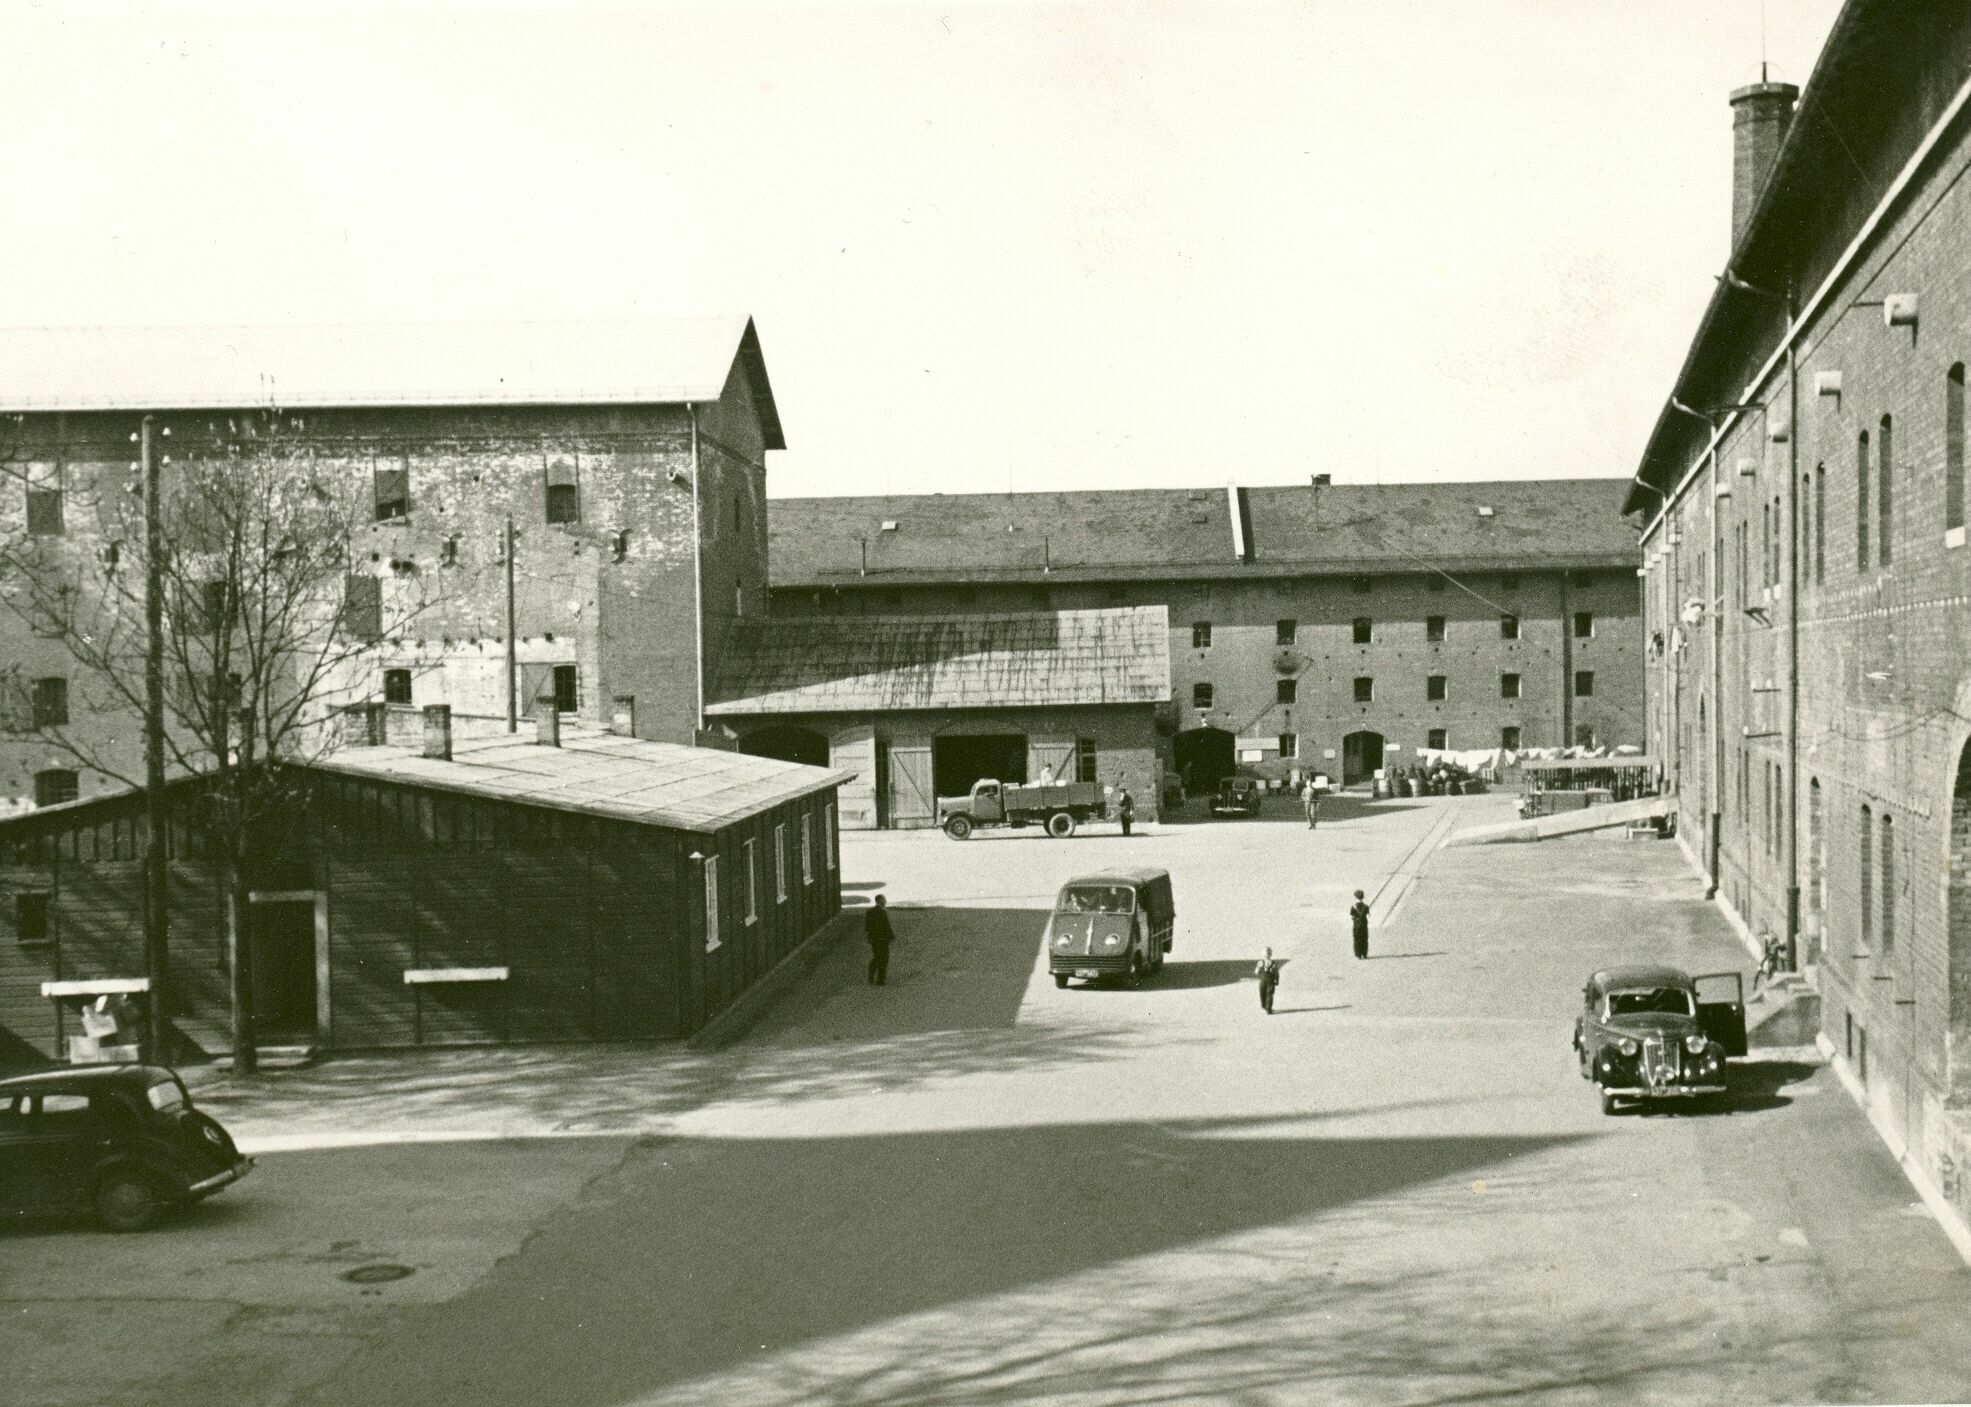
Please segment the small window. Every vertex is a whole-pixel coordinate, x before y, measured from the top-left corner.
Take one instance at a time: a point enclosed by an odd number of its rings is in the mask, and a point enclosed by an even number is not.
[[[63,492],[55,488],[28,488],[26,492],[26,524],[28,534],[36,536],[60,536],[64,531]]]
[[[459,562],[459,553],[460,539],[458,535],[454,534],[446,537],[443,541],[441,548],[441,566],[450,567],[457,566]]]
[[[545,520],[550,524],[575,524],[580,522],[579,488],[574,483],[551,483],[546,487],[545,504]]]
[[[828,869],[833,872],[837,867],[837,851],[835,805],[832,801],[824,807],[822,839],[824,862]]]
[[[1500,698],[1505,699],[1517,699],[1521,697],[1521,675],[1509,672],[1500,674]]]
[[[1432,675],[1427,677],[1427,701],[1438,702],[1445,701],[1447,697],[1448,677],[1444,675]]]
[[[1297,622],[1293,619],[1279,619],[1276,625],[1276,645],[1281,647],[1295,645],[1297,636]]]
[[[400,455],[386,455],[376,459],[373,474],[374,517],[377,522],[407,517],[410,509],[409,473],[406,459]]]
[[[1212,625],[1208,622],[1194,622],[1191,628],[1192,640],[1192,648],[1203,649],[1209,648],[1212,642]]]
[[[804,885],[812,884],[814,877],[812,849],[812,838],[811,815],[804,813],[800,818],[800,852],[802,879]]]
[[[1372,643],[1373,639],[1373,620],[1368,617],[1355,617],[1352,623],[1352,635],[1353,643],[1360,645]]]
[[[788,882],[786,858],[786,828],[784,822],[775,825],[774,838],[774,857],[777,901],[784,903],[788,896]]]
[[[1506,726],[1501,728],[1500,739],[1500,745],[1503,749],[1512,750],[1518,750],[1521,745],[1521,729],[1517,726]]]
[[[1353,679],[1353,697],[1355,702],[1362,703],[1372,702],[1374,698],[1374,681],[1372,677],[1364,676],[1358,676]]]
[[[1287,705],[1296,703],[1297,693],[1297,680],[1292,678],[1283,678],[1276,681],[1276,704]]]
[[[704,866],[705,952],[712,952],[720,946],[720,911],[721,899],[719,879],[718,857],[714,855],[706,858]]]
[[[1095,783],[1098,779],[1098,756],[1096,743],[1094,739],[1084,737],[1076,739],[1076,780],[1083,783]]]
[[[1594,617],[1592,612],[1584,611],[1574,613],[1573,624],[1573,634],[1576,639],[1591,638],[1594,634]]]
[[[1946,530],[1962,528],[1966,525],[1965,384],[1965,368],[1962,362],[1952,365],[1947,374],[1944,439],[1945,483],[1944,525]]]
[[[356,639],[374,641],[382,636],[382,607],[381,580],[370,575],[352,574],[346,577],[342,619],[344,632]]]
[[[1595,676],[1593,671],[1584,670],[1574,672],[1574,697],[1593,697]]]
[[[79,784],[78,773],[72,769],[50,768],[36,773],[34,777],[34,795],[36,807],[49,806],[75,801],[79,794]]]
[[[1893,950],[1897,938],[1896,919],[1896,860],[1893,818],[1885,813],[1881,818],[1879,869],[1881,897],[1881,947],[1885,953]]]
[[[1434,615],[1426,617],[1426,637],[1428,642],[1435,643],[1443,643],[1446,637],[1446,617],[1439,615]]]
[[[1500,617],[1500,638],[1507,640],[1516,640],[1520,638],[1520,618],[1515,614],[1505,614]]]
[[[1879,421],[1877,486],[1878,490],[1879,565],[1885,567],[1892,565],[1894,552],[1893,527],[1894,464],[1892,452],[1893,432],[1892,416],[1884,414]]]
[[[744,897],[743,904],[745,921],[749,926],[757,922],[756,883],[756,846],[752,838],[743,841],[742,850]]]
[[[1520,584],[1520,577],[1515,574],[1503,574],[1499,580],[1500,588],[1504,591],[1510,592],[1519,590]]]
[[[1874,815],[1870,807],[1864,803],[1860,810],[1859,849],[1858,856],[1860,939],[1864,947],[1872,946],[1875,930],[1875,900]]]
[[[1298,759],[1298,743],[1297,734],[1290,732],[1284,732],[1279,735],[1278,746],[1281,760],[1287,760]]]
[[[1359,575],[1351,578],[1350,585],[1351,592],[1355,594],[1369,594],[1373,587],[1372,577]]]
[[[34,680],[32,700],[32,726],[36,729],[59,727],[69,723],[67,682],[64,677],[52,676]]]
[[[580,710],[579,667],[575,665],[556,665],[553,669],[553,696],[557,713],[577,714]]]
[[[42,944],[52,941],[51,915],[52,909],[52,895],[46,891],[18,892],[14,897],[16,942],[20,944]]]
[[[1443,728],[1428,729],[1426,746],[1433,750],[1446,750],[1448,746],[1448,731]]]
[[[412,671],[407,668],[390,668],[383,671],[384,700],[387,704],[408,705],[413,702]]]
[[[1214,705],[1214,689],[1212,683],[1200,681],[1193,684],[1192,693],[1194,707],[1201,710],[1210,710]]]
[[[1856,522],[1856,566],[1858,571],[1867,570],[1869,563],[1870,538],[1869,519],[1871,505],[1869,480],[1870,466],[1870,445],[1868,432],[1864,431],[1858,433],[1856,455],[1856,487],[1857,499]]]
[[[743,583],[734,583],[734,617],[744,618],[746,611],[745,587]]]
[[[630,533],[628,529],[620,529],[611,538],[611,553],[613,562],[620,563],[626,561],[629,555],[630,543]]]

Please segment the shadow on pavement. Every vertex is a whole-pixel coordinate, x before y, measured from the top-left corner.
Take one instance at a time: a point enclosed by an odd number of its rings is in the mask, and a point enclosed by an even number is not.
[[[1390,960],[1438,958],[1450,955],[1447,950],[1420,952],[1372,952],[1367,955],[1367,960]]]
[[[1352,1009],[1353,1003],[1343,1003],[1334,1005],[1303,1007],[1277,1007],[1272,1014],[1277,1016],[1295,1014],[1311,1014]]]
[[[1577,1141],[1568,1137],[1319,1138],[1258,1136],[1246,1120],[956,1130],[789,1140],[672,1139],[639,1147],[622,1168],[458,1299],[418,1309],[301,1403],[363,1405],[425,1401],[605,1407],[658,1402],[954,1403],[1039,1402],[1069,1393],[1083,1374],[1127,1373],[1101,1400],[1159,1401],[1179,1381],[1220,1402],[1266,1386],[1304,1391],[1315,1342],[1279,1331],[1288,1304],[1356,1317],[1373,1295],[1379,1342],[1409,1325],[1437,1357],[1477,1358],[1499,1351],[1413,1304],[1418,1277],[1398,1274],[1382,1287],[1338,1282],[1302,1255],[1263,1270],[1264,1237],[1209,1252],[1223,1279],[1193,1294],[1148,1294],[1136,1280],[1169,1273],[1139,1260],[1287,1224],[1442,1179],[1462,1178]],[[966,1307],[1012,1291],[1032,1298],[1021,1311],[984,1316]],[[1112,1197],[1119,1176],[1152,1194],[1120,1215]],[[1103,1362],[1065,1361],[1051,1348],[1064,1336]],[[1058,1282],[1100,1268],[1107,1291]],[[1581,1370],[1609,1371],[1599,1352]],[[1516,1361],[1537,1350],[1516,1342]]]
[[[1706,1116],[1769,1111],[1790,1105],[1793,1099],[1780,1092],[1787,1086],[1809,1079],[1822,1067],[1805,1061],[1743,1061],[1726,1065],[1726,1093],[1681,1100],[1641,1101],[1619,1105],[1616,1114]]]
[[[1077,989],[1143,992],[1187,990],[1226,986],[1255,980],[1255,959],[1167,961],[1162,971],[1147,977],[1134,987],[1124,979],[1101,980],[1076,984]],[[1285,967],[1287,960],[1281,959],[1281,967]]]

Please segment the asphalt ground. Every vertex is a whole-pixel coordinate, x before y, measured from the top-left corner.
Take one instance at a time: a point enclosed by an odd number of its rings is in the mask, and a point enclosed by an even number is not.
[[[1000,832],[957,844],[933,833],[844,836],[844,879],[854,900],[887,894],[900,934],[887,987],[869,988],[855,944],[834,952],[739,1046],[709,1061],[653,1051],[641,1108],[633,1053],[597,1053],[601,1101],[576,1057],[516,1063],[538,1131],[613,1136],[390,1144],[272,1153],[252,1178],[157,1235],[119,1239],[64,1228],[0,1236],[0,1353],[38,1402],[122,1401],[490,1404],[1360,1402],[1927,1402],[1971,1399],[1971,1278],[1831,1074],[1794,1050],[1758,1052],[1735,1071],[1731,1096],[1678,1112],[1603,1116],[1566,1043],[1582,979],[1592,967],[1632,959],[1747,972],[1751,964],[1668,845],[1589,838],[1522,847],[1436,850],[1446,829],[1504,815],[1505,798],[1330,803],[1311,835],[1296,813],[1057,841]],[[1071,874],[1119,863],[1168,865],[1180,916],[1171,966],[1143,986],[1053,987],[1040,956],[1050,896]],[[1345,910],[1355,887],[1376,898],[1371,960],[1351,958]],[[1274,1016],[1260,1012],[1250,967],[1264,944],[1288,960]],[[340,1278],[354,1264],[404,1263],[411,1277],[361,1288]],[[496,1078],[471,1093],[491,1116]],[[153,1350],[162,1372],[131,1378]]]

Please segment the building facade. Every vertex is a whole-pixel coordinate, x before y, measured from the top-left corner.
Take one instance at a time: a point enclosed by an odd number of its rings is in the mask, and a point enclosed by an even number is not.
[[[1825,1038],[1919,1186],[1971,1217],[1963,1109],[1971,1101],[1971,551],[1966,547],[1965,366],[1971,359],[1971,299],[1960,276],[1971,241],[1971,195],[1960,178],[1971,165],[1971,14],[1958,4],[1849,0],[1804,91],[1766,82],[1732,94],[1736,151],[1734,234],[1721,279],[1649,442],[1625,507],[1644,525],[1650,743],[1665,754],[1691,856],[1750,935],[1780,940],[1818,983]]]
[[[0,535],[62,556],[80,582],[117,567],[116,518],[105,511],[136,483],[134,436],[148,415],[165,491],[183,458],[233,439],[276,404],[315,471],[341,476],[360,499],[344,625],[372,643],[333,683],[341,701],[387,700],[414,732],[416,708],[448,704],[462,729],[527,715],[545,693],[572,719],[650,740],[698,742],[705,688],[736,623],[766,610],[765,452],[785,447],[757,336],[746,318],[627,324],[51,331],[0,335],[0,410],[9,411],[0,479]],[[89,681],[60,639],[38,637],[27,619],[0,604],[0,801],[16,808],[110,790],[142,775],[140,721]]]
[[[1642,632],[1634,534],[1617,520],[1623,485],[1611,479],[1195,490],[787,499],[773,502],[771,568],[775,617],[935,616],[1007,611],[1160,608],[1167,619],[1170,702],[1161,719],[1163,758],[1196,788],[1241,765],[1327,771],[1350,782],[1414,760],[1417,752],[1643,743]]]

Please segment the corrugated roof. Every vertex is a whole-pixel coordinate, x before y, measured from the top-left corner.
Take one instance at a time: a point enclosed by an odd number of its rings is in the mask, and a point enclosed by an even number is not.
[[[1420,562],[1443,569],[1632,566],[1640,559],[1634,531],[1618,515],[1626,482],[1615,478],[1250,488],[1239,492],[1247,513],[1245,562],[1233,533],[1231,499],[1224,488],[1120,490],[1046,493],[773,499],[770,505],[771,579],[776,588],[1008,580],[1082,581],[1313,575],[1422,570]]]
[[[559,748],[542,745],[529,733],[455,741],[451,761],[424,758],[417,750],[392,747],[344,748],[313,764],[317,769],[708,834],[777,806],[850,780],[854,774],[712,749],[668,744],[564,727]]]
[[[785,448],[753,321],[742,315],[631,321],[141,327],[0,328],[0,411],[158,410],[398,406],[658,404],[707,403],[720,398],[735,360],[742,358],[767,431],[767,448]]]
[[[1169,697],[1169,636],[1164,606],[973,616],[771,619],[745,623],[734,638],[720,679],[720,702],[707,707],[710,714],[822,713],[1162,702]]]

